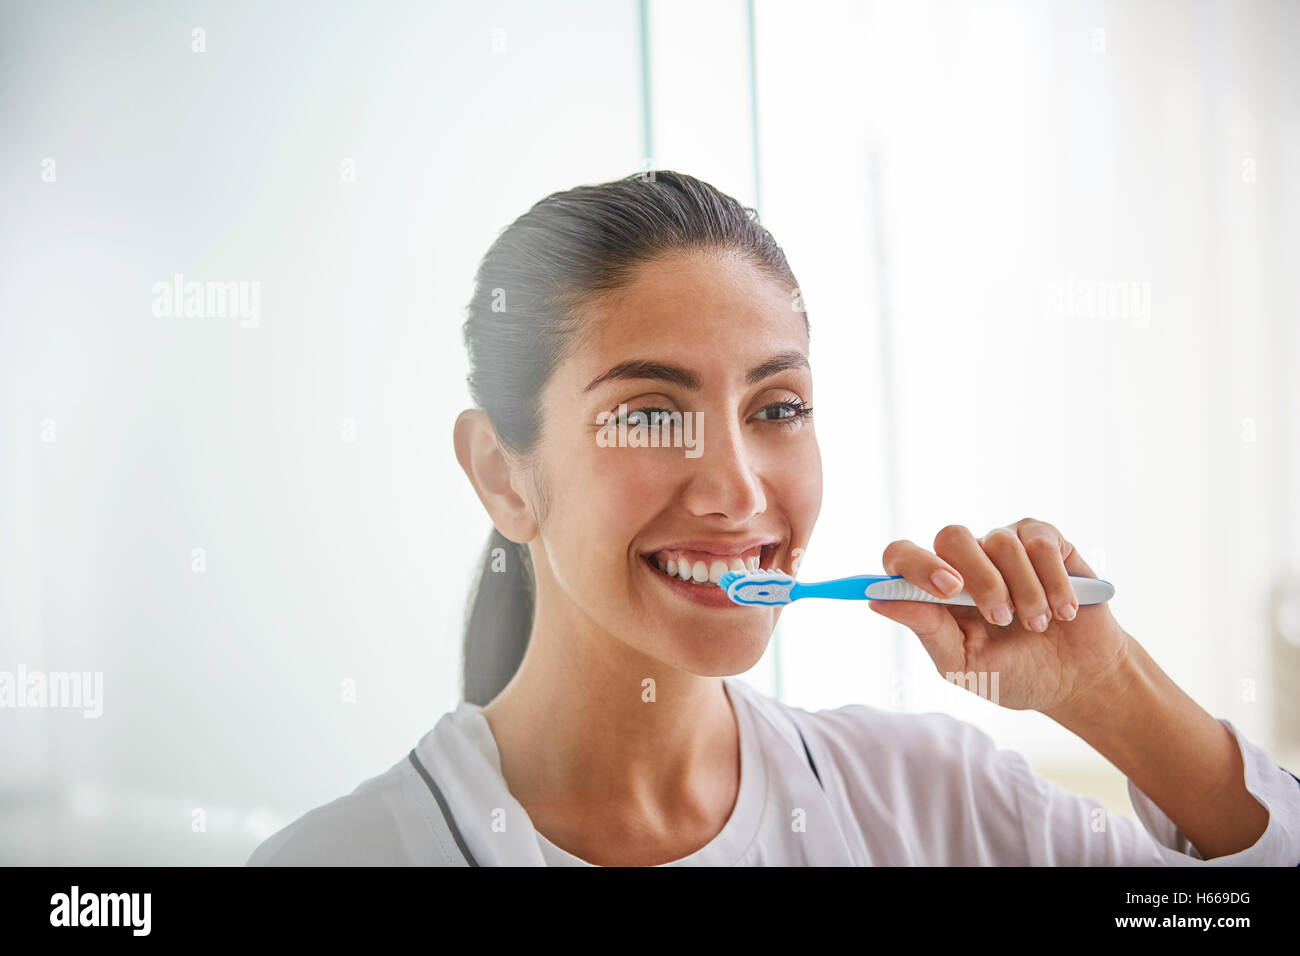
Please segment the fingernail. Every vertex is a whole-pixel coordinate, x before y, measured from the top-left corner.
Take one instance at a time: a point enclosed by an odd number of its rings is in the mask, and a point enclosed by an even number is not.
[[[1046,629],[1049,619],[1048,613],[1042,613],[1030,620],[1028,625],[1030,630],[1037,631],[1042,631]]]
[[[960,589],[961,583],[955,576],[944,570],[940,569],[932,573],[931,579],[935,587],[941,594],[946,596],[955,593]]]
[[[1058,609],[1058,613],[1061,618],[1066,621],[1073,620],[1076,614],[1076,610],[1072,604],[1064,605]]]
[[[1013,610],[1011,604],[1004,604],[994,610],[992,615],[994,623],[1000,626],[1005,626],[1009,624],[1013,618]]]

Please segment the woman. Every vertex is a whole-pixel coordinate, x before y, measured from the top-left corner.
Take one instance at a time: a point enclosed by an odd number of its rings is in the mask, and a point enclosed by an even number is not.
[[[1041,711],[1085,739],[1125,773],[1142,828],[1033,774],[1024,759],[971,725],[941,714],[898,714],[856,704],[814,713],[780,704],[734,678],[761,659],[781,609],[733,606],[713,583],[728,567],[795,567],[818,517],[823,483],[812,415],[808,325],[787,259],[751,211],[692,176],[658,171],[550,195],[503,231],[482,261],[465,329],[474,402],[455,422],[455,454],[494,524],[465,636],[465,699],[388,771],[294,822],[257,848],[250,864],[606,865],[865,864],[1295,865],[1300,862],[1300,781],[1178,689],[1103,605],[1078,607],[1067,575],[1096,576],[1053,525],[1027,519],[977,538],[959,524],[942,529],[932,552],[904,540],[888,545],[882,566],[939,597],[968,588],[978,607],[872,601],[871,609],[914,630],[940,673],[997,673],[1002,706]],[[618,441],[649,428],[662,442]]]

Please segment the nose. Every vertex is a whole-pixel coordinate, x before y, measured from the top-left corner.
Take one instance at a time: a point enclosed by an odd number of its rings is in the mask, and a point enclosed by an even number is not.
[[[702,449],[699,457],[688,461],[687,467],[695,471],[687,488],[685,505],[692,514],[700,517],[721,516],[736,522],[742,522],[765,511],[766,499],[760,475],[754,466],[753,451],[747,445],[741,424],[733,420],[727,429],[716,428],[701,440]]]

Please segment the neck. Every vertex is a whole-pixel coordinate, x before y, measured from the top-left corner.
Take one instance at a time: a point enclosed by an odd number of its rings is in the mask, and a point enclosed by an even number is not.
[[[734,713],[721,678],[689,674],[648,656],[603,630],[578,610],[539,600],[527,650],[519,670],[501,693],[482,709],[501,753],[502,770],[511,793],[524,807],[599,806],[662,819],[693,806],[727,804],[727,792],[734,798],[739,778],[739,737]]]

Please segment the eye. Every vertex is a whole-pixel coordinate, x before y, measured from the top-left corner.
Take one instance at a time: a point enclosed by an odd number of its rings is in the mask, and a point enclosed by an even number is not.
[[[616,423],[620,421],[631,427],[642,425],[652,427],[665,420],[665,416],[671,414],[669,409],[657,407],[644,407],[630,411],[620,419],[616,419]]]
[[[780,425],[793,427],[807,420],[812,414],[812,406],[798,399],[766,405],[760,410],[757,416],[760,420],[771,421]]]

